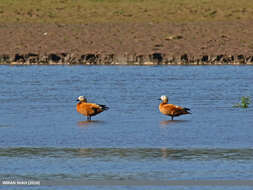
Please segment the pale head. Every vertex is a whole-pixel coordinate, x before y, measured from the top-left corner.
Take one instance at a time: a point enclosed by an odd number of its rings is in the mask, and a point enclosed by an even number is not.
[[[78,101],[83,102],[87,102],[87,99],[83,96],[79,96],[77,100]]]
[[[159,98],[165,103],[169,102],[168,101],[168,97],[164,95],[163,95]]]

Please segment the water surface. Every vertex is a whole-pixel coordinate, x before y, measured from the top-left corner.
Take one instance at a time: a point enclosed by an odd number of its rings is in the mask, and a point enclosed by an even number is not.
[[[249,66],[104,66],[0,66],[0,116],[0,177],[5,178],[13,177],[27,179],[46,180],[67,179],[71,180],[108,179],[158,180],[181,179],[253,179],[253,127],[252,108],[244,109],[232,108],[232,105],[240,101],[240,97],[245,96],[253,97],[253,67]],[[76,98],[81,95],[86,96],[89,101],[107,105],[111,109],[92,118],[93,122],[86,122],[86,118],[75,111]],[[192,115],[181,116],[172,121],[167,117],[159,113],[158,107],[159,103],[158,99],[163,94],[168,96],[171,103],[191,108]]]

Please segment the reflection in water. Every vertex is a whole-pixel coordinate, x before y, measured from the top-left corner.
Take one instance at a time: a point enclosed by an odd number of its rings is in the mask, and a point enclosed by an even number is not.
[[[112,159],[138,160],[155,160],[161,158],[172,160],[253,160],[253,149],[181,149],[159,148],[37,148],[22,147],[18,148],[0,148],[0,157],[38,157],[40,158],[45,157],[49,157],[62,158],[60,157],[69,158],[91,158],[111,160]]]
[[[0,124],[0,128],[10,127],[10,126],[2,124]]]
[[[163,125],[167,125],[181,123],[188,122],[188,120],[163,120],[165,121],[161,121],[160,124]]]
[[[169,157],[168,156],[167,148],[161,148],[162,157],[165,158]]]
[[[100,123],[104,123],[104,121],[94,120],[89,120],[91,121],[86,120],[84,121],[79,121],[77,124],[78,126],[83,127],[92,125]]]

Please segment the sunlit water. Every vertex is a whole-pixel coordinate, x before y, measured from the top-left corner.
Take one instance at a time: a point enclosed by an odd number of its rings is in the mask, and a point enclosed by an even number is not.
[[[214,180],[229,179],[253,179],[253,111],[252,106],[246,110],[232,107],[243,96],[253,97],[253,67],[246,66],[119,66],[0,66],[0,178],[16,178],[40,180],[85,180],[94,179],[98,180],[123,179],[137,180],[206,179]],[[92,118],[93,122],[86,122],[86,118],[75,111],[76,99],[80,94],[87,97],[88,101],[108,105],[110,109]],[[158,108],[159,102],[158,98],[163,94],[168,96],[171,103],[191,108],[192,115],[179,116],[173,121],[159,112]]]

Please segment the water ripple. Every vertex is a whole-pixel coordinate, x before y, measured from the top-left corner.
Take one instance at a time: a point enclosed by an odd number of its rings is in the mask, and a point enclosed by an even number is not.
[[[202,149],[181,149],[159,148],[49,148],[18,147],[16,148],[0,148],[0,157],[21,157],[32,158],[36,157],[43,158],[41,157],[64,158],[91,158],[104,159],[108,160],[117,158],[129,160],[141,160],[160,159],[158,158],[173,160],[253,160],[253,149]]]

